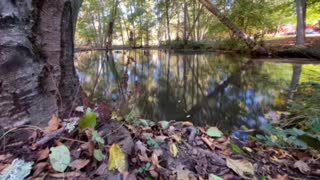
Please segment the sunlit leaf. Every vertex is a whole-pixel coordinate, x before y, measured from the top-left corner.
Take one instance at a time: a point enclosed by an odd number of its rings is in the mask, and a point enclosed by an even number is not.
[[[81,118],[78,125],[80,129],[90,128],[94,128],[96,125],[96,113],[91,111],[92,110],[87,110],[85,115]]]
[[[69,149],[64,145],[60,145],[56,147],[51,147],[50,150],[51,152],[49,156],[50,162],[54,170],[58,171],[59,172],[64,172],[68,166],[71,160],[70,153]]]
[[[177,146],[173,143],[170,143],[169,148],[170,151],[174,158],[175,156],[176,158],[178,151]]]
[[[108,168],[109,170],[113,170],[117,169],[120,173],[124,173],[126,170],[126,166],[125,155],[122,151],[119,145],[117,144],[113,144],[111,147],[109,152],[110,152],[108,163]]]
[[[216,127],[210,127],[207,131],[207,135],[211,137],[222,137],[223,135],[223,133]]]
[[[243,178],[247,179],[251,179],[254,175],[254,170],[253,166],[249,161],[244,159],[240,160],[235,160],[228,158],[227,159],[226,163],[227,165],[227,166],[240,176]]]
[[[222,180],[224,179],[218,176],[213,174],[209,174],[209,180]]]

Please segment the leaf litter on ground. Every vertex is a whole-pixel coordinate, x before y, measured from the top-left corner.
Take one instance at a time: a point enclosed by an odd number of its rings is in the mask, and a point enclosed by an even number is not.
[[[127,177],[138,179],[152,178],[175,179],[208,179],[213,180],[242,178],[247,179],[253,178],[261,179],[265,177],[273,179],[290,178],[312,178],[317,179],[320,175],[320,165],[318,152],[308,152],[300,150],[286,149],[274,147],[269,147],[253,139],[243,142],[236,141],[224,134],[216,127],[210,127],[206,130],[201,127],[196,127],[190,122],[179,123],[172,121],[164,121],[157,123],[153,123],[145,119],[137,119],[138,123],[134,123],[132,119],[128,122],[123,122],[122,125],[118,122],[99,120],[94,111],[85,111],[79,122],[78,127],[69,133],[65,132],[49,141],[37,149],[32,149],[30,145],[47,135],[41,131],[34,130],[37,134],[32,141],[26,141],[22,146],[31,148],[26,153],[12,148],[8,148],[0,153],[0,167],[8,168],[15,158],[20,157],[26,161],[34,162],[28,178],[69,178],[74,177],[86,179],[93,179],[102,177],[111,179],[117,177]],[[54,133],[62,124],[52,123],[57,121],[58,117],[53,117],[47,128]],[[131,154],[125,151],[121,148],[131,148]],[[116,124],[115,128],[108,128],[109,123]],[[128,139],[134,143],[128,143]],[[287,168],[276,168],[280,166]]]

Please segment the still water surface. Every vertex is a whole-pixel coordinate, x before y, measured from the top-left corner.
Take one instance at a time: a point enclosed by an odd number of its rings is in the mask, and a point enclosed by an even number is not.
[[[261,60],[250,61],[246,58],[239,55],[211,53],[203,54],[178,54],[155,50],[147,51],[135,51],[116,51],[108,55],[104,51],[78,53],[76,57],[77,72],[83,88],[95,102],[107,101],[127,113],[131,112],[144,119],[161,120],[188,120],[193,122],[197,125],[208,125],[217,126],[226,132],[244,126],[251,128],[257,127],[266,122],[265,115],[272,111],[279,110],[285,105],[291,85],[297,83],[297,78],[291,78],[295,76],[300,78],[300,82],[320,81],[320,65],[314,64],[294,64],[286,62],[276,62]],[[301,74],[292,69],[302,69]]]

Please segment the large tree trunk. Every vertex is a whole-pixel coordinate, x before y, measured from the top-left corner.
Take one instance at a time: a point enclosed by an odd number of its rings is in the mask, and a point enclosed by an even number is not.
[[[256,45],[254,41],[250,39],[251,38],[247,35],[239,28],[228,18],[223,14],[220,12],[218,8],[214,6],[210,0],[199,0],[209,11],[219,19],[221,23],[225,25],[228,29],[232,31],[232,33],[246,44],[249,48],[258,52],[259,53],[265,54],[266,53],[266,49],[260,46]]]
[[[44,124],[50,119],[53,114],[58,114],[62,117],[68,116],[72,109],[81,102],[79,94],[80,88],[73,62],[74,45],[73,44],[74,30],[77,14],[82,0],[1,0],[0,3],[0,126],[7,128],[28,122],[35,124]]]

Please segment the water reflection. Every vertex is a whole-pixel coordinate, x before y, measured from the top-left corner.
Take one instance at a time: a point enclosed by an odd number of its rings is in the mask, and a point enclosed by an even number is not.
[[[248,59],[235,55],[218,54],[214,53],[206,54],[177,54],[161,51],[124,51],[110,53],[104,52],[90,52],[78,54],[76,63],[80,80],[85,91],[97,102],[107,100],[128,113],[133,111],[141,117],[156,120],[189,120],[198,125],[215,125],[226,131],[243,125],[251,127],[255,127],[266,121],[263,115],[274,109],[278,109],[285,104],[293,73],[292,64],[249,61]],[[314,75],[310,72],[307,76]],[[319,69],[319,65],[314,67]]]

